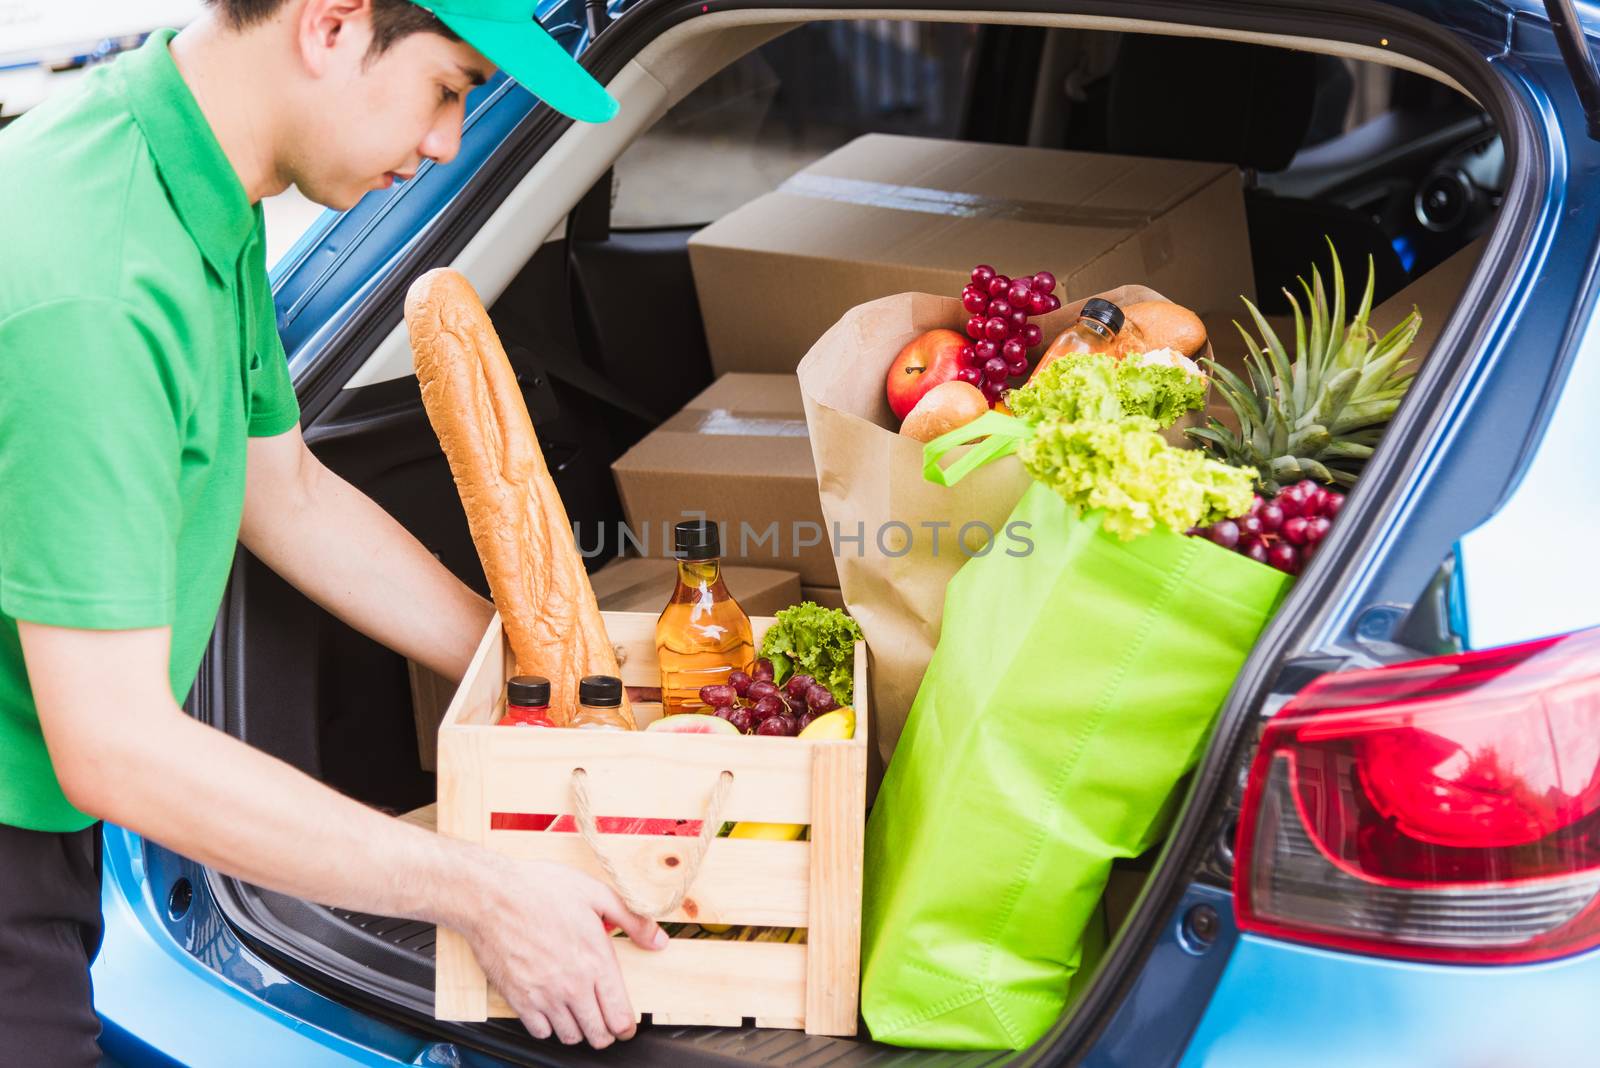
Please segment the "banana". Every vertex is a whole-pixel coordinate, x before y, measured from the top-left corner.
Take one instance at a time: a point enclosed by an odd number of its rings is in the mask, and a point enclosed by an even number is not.
[[[797,736],[803,739],[826,741],[831,740],[846,740],[854,736],[856,723],[853,707],[843,707],[819,716]]]
[[[786,841],[799,840],[805,825],[793,825],[741,822],[735,826],[729,837],[737,839],[748,839]]]

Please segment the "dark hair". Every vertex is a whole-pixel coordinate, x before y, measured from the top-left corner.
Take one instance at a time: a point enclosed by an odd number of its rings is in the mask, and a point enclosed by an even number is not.
[[[454,41],[461,39],[430,12],[408,0],[371,0],[373,33],[369,56],[376,57],[407,36],[421,32],[435,33]],[[227,23],[236,31],[268,19],[289,0],[204,0],[207,5],[219,11]]]

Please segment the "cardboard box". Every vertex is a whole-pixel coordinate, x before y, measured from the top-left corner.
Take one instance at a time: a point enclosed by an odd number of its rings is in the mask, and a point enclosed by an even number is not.
[[[425,771],[434,772],[437,765],[437,731],[456,688],[455,683],[412,660],[407,659],[408,675],[411,690],[419,765]]]
[[[838,587],[833,541],[823,519],[814,464],[797,381],[793,375],[725,375],[612,464],[627,523],[623,551],[631,555],[661,558],[673,555],[672,528],[677,522],[703,517],[722,524],[725,563],[797,571],[803,584]]]
[[[844,611],[848,611],[840,589],[836,587],[825,587],[805,585],[801,587],[801,599],[814,602],[822,607]]]
[[[666,559],[625,558],[614,560],[589,577],[602,611],[660,613],[671,595],[676,579],[677,563]],[[748,615],[770,616],[803,600],[799,577],[794,571],[726,565],[722,569],[722,575],[730,592]]]
[[[791,372],[816,339],[853,306],[908,290],[957,297],[976,263],[987,262],[1005,271],[1050,270],[1059,278],[1057,295],[1067,301],[1130,283],[1142,283],[1197,311],[1215,337],[1230,329],[1242,295],[1253,296],[1253,278],[1239,172],[1231,165],[1171,161],[873,134],[855,140],[794,175],[778,189],[737,209],[693,236],[688,248],[715,372]]]
[[[1431,352],[1444,326],[1451,316],[1480,260],[1487,241],[1486,235],[1472,242],[1373,310],[1370,324],[1381,336],[1394,327],[1415,307],[1422,315],[1422,324],[1408,354],[1419,365]]]

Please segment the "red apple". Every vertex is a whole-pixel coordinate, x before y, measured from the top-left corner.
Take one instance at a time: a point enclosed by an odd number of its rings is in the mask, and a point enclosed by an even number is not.
[[[935,386],[954,380],[961,366],[958,355],[961,349],[971,343],[969,338],[954,330],[935,329],[918,336],[903,348],[892,363],[888,373],[886,387],[888,402],[897,419],[903,420],[922,397]]]

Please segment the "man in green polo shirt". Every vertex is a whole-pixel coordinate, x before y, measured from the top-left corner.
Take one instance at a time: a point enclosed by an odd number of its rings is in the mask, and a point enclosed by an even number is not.
[[[181,712],[216,616],[238,542],[348,625],[448,677],[460,678],[492,607],[453,577],[394,520],[307,453],[267,285],[260,200],[294,185],[314,200],[340,210],[432,159],[446,164],[458,150],[465,94],[498,65],[550,105],[584,121],[606,121],[616,104],[533,20],[533,0],[210,0],[210,10],[178,36],[165,31],[0,132],[0,182],[8,207],[0,222],[0,770],[0,1062],[84,1066],[98,1061],[88,968],[100,935],[97,820],[108,819],[249,882],[347,909],[433,921],[464,932],[492,980],[535,1035],[605,1046],[635,1026],[604,921],[651,949],[666,941],[656,925],[629,913],[605,885],[565,867],[506,859],[383,816]]]

